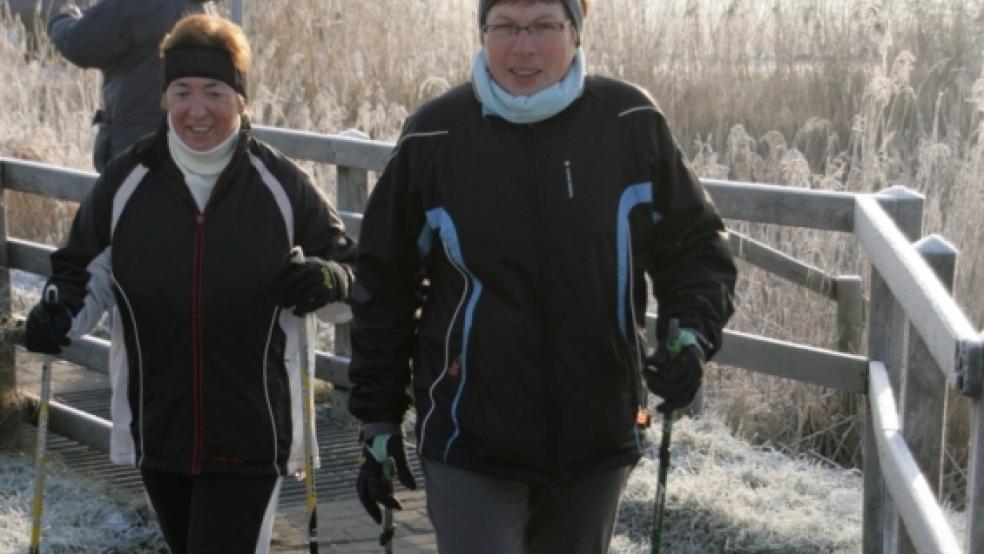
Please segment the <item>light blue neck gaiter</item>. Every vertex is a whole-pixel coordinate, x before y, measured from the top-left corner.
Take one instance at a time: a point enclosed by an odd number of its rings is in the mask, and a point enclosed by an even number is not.
[[[534,94],[527,96],[519,96],[511,94],[495,82],[488,70],[483,49],[478,52],[473,61],[472,81],[474,90],[483,107],[483,115],[495,115],[515,124],[526,124],[541,121],[551,117],[565,109],[582,94],[585,80],[585,62],[582,50],[577,48],[572,65],[563,79]]]

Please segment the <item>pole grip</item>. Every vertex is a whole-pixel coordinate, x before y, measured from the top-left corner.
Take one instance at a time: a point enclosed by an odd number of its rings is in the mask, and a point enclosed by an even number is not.
[[[56,284],[51,283],[46,286],[44,290],[42,295],[42,299],[45,304],[54,304],[58,302],[59,296],[59,292]]]
[[[299,245],[295,245],[297,246],[292,247],[288,255],[288,262],[296,264],[303,264],[305,261],[305,256],[302,247]]]

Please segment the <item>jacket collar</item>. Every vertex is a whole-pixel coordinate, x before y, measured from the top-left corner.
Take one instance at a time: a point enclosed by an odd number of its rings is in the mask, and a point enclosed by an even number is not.
[[[163,182],[170,186],[176,186],[187,196],[190,202],[194,203],[190,193],[184,183],[184,176],[170,154],[167,142],[168,130],[166,112],[156,132],[141,139],[134,147],[137,160],[149,169],[164,176]],[[251,142],[251,129],[248,117],[244,115],[242,119],[239,138],[230,161],[226,169],[219,178],[209,201],[210,205],[217,201],[229,188],[229,183],[235,180],[237,176],[250,163],[247,159],[247,150]]]
[[[170,154],[167,143],[168,128],[166,112],[156,131],[151,135],[146,136],[137,143],[136,150],[137,159],[148,168],[156,170],[171,170],[180,173]],[[239,139],[235,148],[230,166],[236,165],[245,154],[251,137],[251,127],[248,116],[242,115],[239,135]]]

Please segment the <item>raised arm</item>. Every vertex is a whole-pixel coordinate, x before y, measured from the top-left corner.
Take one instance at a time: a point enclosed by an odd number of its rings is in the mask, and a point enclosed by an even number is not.
[[[80,67],[89,68],[107,69],[128,53],[132,46],[127,39],[127,2],[116,0],[102,0],[83,12],[64,8],[49,19],[48,26],[48,34],[57,50],[67,59]]]

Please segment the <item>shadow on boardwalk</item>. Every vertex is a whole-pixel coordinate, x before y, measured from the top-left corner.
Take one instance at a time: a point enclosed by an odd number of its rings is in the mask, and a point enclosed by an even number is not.
[[[352,498],[318,503],[319,531],[319,553],[367,553],[384,551],[378,542],[380,529],[365,513],[357,500]],[[414,554],[436,553],[437,549],[431,525],[427,518],[423,493],[419,491],[399,493],[404,509],[396,514],[396,529],[394,543],[394,552]],[[300,554],[309,552],[307,540],[305,506],[295,506],[280,510],[275,526],[271,552]]]

